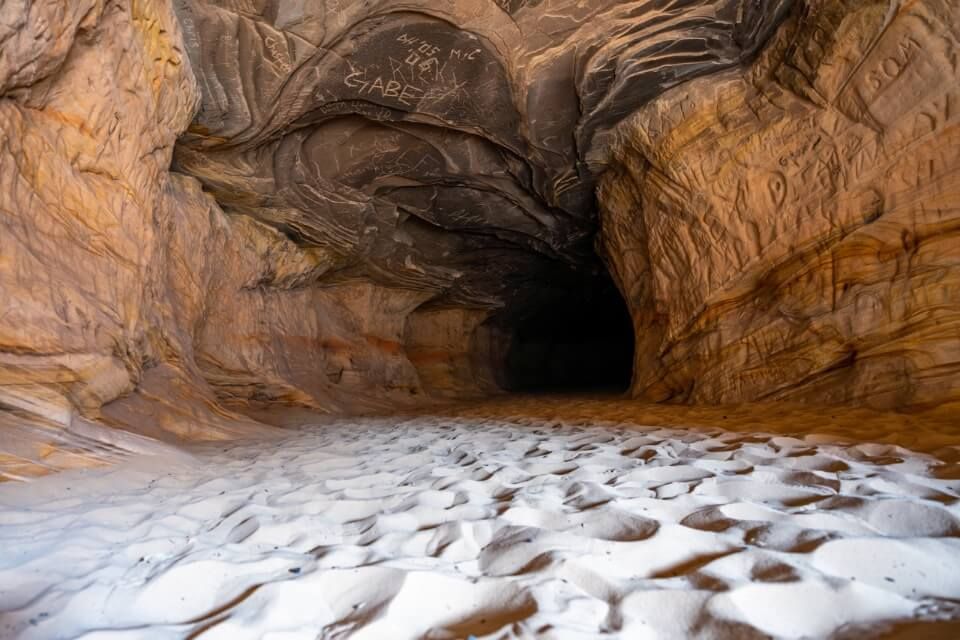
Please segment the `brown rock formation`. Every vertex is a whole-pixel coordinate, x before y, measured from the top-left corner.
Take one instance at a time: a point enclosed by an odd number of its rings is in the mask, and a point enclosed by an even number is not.
[[[499,3],[481,0],[350,3],[234,2],[191,0],[175,4],[185,30],[185,44],[202,89],[203,101],[194,122],[179,144],[174,167],[199,178],[228,213],[246,215],[280,231],[297,245],[325,256],[324,267],[301,284],[362,281],[390,290],[414,290],[423,295],[402,316],[414,311],[406,330],[410,358],[422,383],[435,395],[458,396],[467,391],[489,391],[518,377],[502,371],[517,359],[526,370],[576,368],[575,359],[558,357],[567,343],[550,339],[524,352],[510,347],[517,327],[563,299],[568,308],[605,303],[602,270],[591,249],[596,225],[593,163],[603,159],[613,126],[651,97],[688,78],[736,65],[752,54],[773,29],[789,2],[772,2],[764,10],[740,1],[651,3],[604,0]]]
[[[4,99],[0,100],[0,221],[0,290],[5,304],[0,327],[0,401],[5,409],[3,420],[17,428],[5,430],[4,448],[13,466],[86,464],[89,456],[88,438],[76,431],[80,413],[95,418],[101,405],[133,390],[155,353],[156,332],[148,309],[156,303],[150,282],[158,268],[159,230],[153,219],[171,189],[168,170],[176,136],[189,124],[198,101],[194,76],[178,42],[180,28],[165,1],[141,1],[125,7],[97,0],[70,2],[5,3],[0,10],[0,85]]]
[[[950,1],[880,2],[817,2],[795,13],[761,57],[750,69],[719,73],[667,91],[631,116],[618,131],[613,164],[602,180],[602,247],[631,307],[637,335],[634,394],[653,399],[705,403],[795,399],[823,403],[864,403],[881,407],[923,406],[960,398],[960,109],[960,10]]]
[[[938,403],[960,397],[956,126],[958,10],[945,0],[848,2],[490,0],[341,2],[334,0],[96,0],[15,2],[0,5],[0,325],[0,472],[13,478],[105,460],[167,440],[228,438],[264,430],[261,410],[284,405],[323,411],[355,411],[494,392],[542,368],[569,369],[590,355],[617,352],[604,322],[577,324],[594,337],[574,356],[563,356],[570,336],[548,330],[538,343],[530,324],[564,318],[564,308],[607,309],[613,292],[593,251],[599,201],[603,229],[598,242],[629,307],[636,335],[634,393],[658,400],[701,402],[782,399],[904,407]]]

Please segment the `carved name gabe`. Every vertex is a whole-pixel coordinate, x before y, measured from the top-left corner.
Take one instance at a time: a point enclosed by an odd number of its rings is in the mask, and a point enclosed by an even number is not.
[[[412,101],[417,101],[425,95],[425,91],[416,86],[390,79],[385,79],[380,75],[371,80],[367,78],[367,71],[362,69],[353,71],[345,76],[344,83],[347,87],[357,89],[360,95],[368,95],[375,94],[383,98],[391,98],[407,106],[413,106]]]

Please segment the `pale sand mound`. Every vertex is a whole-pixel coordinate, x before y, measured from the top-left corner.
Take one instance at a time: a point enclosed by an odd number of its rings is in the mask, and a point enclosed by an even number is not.
[[[960,637],[960,629],[948,621],[960,618],[960,482],[953,466],[894,445],[831,444],[826,437],[749,434],[710,429],[689,430],[505,419],[409,417],[342,421],[294,432],[285,440],[202,449],[191,459],[143,458],[111,470],[73,472],[26,485],[0,486],[0,637],[5,638],[351,638],[634,638],[873,637],[891,632],[898,637]]]

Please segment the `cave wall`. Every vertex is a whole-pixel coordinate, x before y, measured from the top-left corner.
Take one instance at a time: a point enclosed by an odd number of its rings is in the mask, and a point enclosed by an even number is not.
[[[264,426],[238,413],[276,403],[330,411],[355,411],[410,404],[424,397],[417,373],[401,348],[407,315],[427,297],[418,290],[390,288],[359,280],[314,286],[331,261],[323,248],[299,246],[278,230],[239,213],[227,214],[196,179],[169,171],[175,142],[196,114],[200,93],[170,1],[106,2],[5,4],[0,12],[0,94],[0,289],[5,304],[0,320],[0,465],[3,477],[24,478],[56,469],[100,464],[163,441],[230,438],[264,432]]]
[[[630,308],[636,336],[633,394],[660,401],[727,402],[769,398],[910,408],[958,398],[956,113],[958,12],[947,0],[885,1],[597,0],[403,0],[343,3],[338,0],[48,0],[0,5],[0,387],[0,477],[25,477],[61,468],[99,464],[164,441],[228,438],[269,432],[260,420],[277,406],[350,413],[495,393],[504,386],[504,363],[515,345],[511,322],[563,300],[580,305],[603,272],[595,242]]]
[[[177,146],[173,168],[196,177],[229,215],[245,215],[279,231],[298,246],[324,257],[323,265],[304,284],[354,283],[420,293],[419,305],[399,312],[407,324],[399,346],[429,397],[452,397],[491,392],[504,387],[502,370],[515,342],[509,322],[540,306],[589,304],[589,296],[580,294],[605,276],[592,244],[597,228],[595,187],[615,126],[653,96],[688,79],[737,66],[755,54],[789,10],[789,0],[758,4],[741,0],[682,0],[669,3],[615,0],[523,2],[397,0],[351,3],[329,0],[307,3],[284,0],[178,0],[174,5],[184,30],[184,44],[201,89],[201,107]],[[238,397],[250,398],[250,385],[236,389]]]
[[[0,150],[0,289],[4,305],[0,328],[0,417],[7,428],[3,434],[4,468],[14,475],[55,467],[86,465],[110,456],[110,452],[87,443],[83,413],[94,419],[103,404],[132,391],[154,354],[159,337],[150,312],[155,302],[161,230],[153,219],[172,191],[168,170],[176,137],[190,123],[198,101],[195,79],[178,41],[178,23],[166,2],[143,1],[124,7],[98,0],[72,2],[5,3],[0,10]]]
[[[947,0],[915,2],[831,0],[811,3],[795,12],[763,54],[750,68],[717,73],[666,91],[633,114],[618,130],[611,165],[599,189],[603,230],[599,243],[631,308],[638,341],[633,392],[637,397],[698,403],[785,400],[895,408],[924,407],[960,398],[960,66],[960,8]]]

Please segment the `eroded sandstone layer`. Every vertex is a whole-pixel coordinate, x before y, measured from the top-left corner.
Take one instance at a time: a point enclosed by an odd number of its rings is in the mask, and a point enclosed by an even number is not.
[[[173,166],[198,178],[227,212],[257,219],[323,259],[299,284],[361,281],[380,288],[392,299],[401,291],[421,294],[398,305],[408,327],[401,345],[416,370],[415,378],[398,378],[397,385],[419,380],[426,393],[452,396],[493,390],[510,382],[504,371],[515,329],[543,306],[565,298],[569,306],[597,304],[590,294],[602,269],[594,254],[596,162],[604,160],[614,127],[653,96],[692,77],[739,65],[753,55],[785,13],[789,3],[711,2],[625,2],[610,0],[501,3],[485,0],[342,3],[336,0],[318,2],[181,0],[175,4],[185,32],[185,46],[201,87],[202,103],[193,123],[180,141]],[[534,360],[533,369],[551,366],[548,354]],[[328,355],[322,348],[312,355],[321,363]]]
[[[602,179],[603,231],[600,242],[631,308],[637,336],[634,392],[651,399],[708,402],[790,399],[828,403],[865,403],[880,407],[928,406],[960,398],[960,71],[960,9],[950,0],[897,1],[815,2],[796,11],[755,65],[698,79],[664,92],[624,122],[613,146],[615,161]]]
[[[560,343],[515,350],[517,331],[559,304],[600,310],[608,291],[595,239],[631,312],[636,338],[633,393],[654,400],[719,403],[768,398],[912,408],[960,398],[956,124],[958,10],[948,0],[816,1],[415,0],[359,2],[282,0],[14,0],[0,6],[0,404],[0,468],[6,478],[105,461],[167,440],[224,438],[264,432],[263,412],[280,406],[332,412],[357,411],[493,393],[508,385],[511,353],[539,353],[522,371],[554,363]]]

